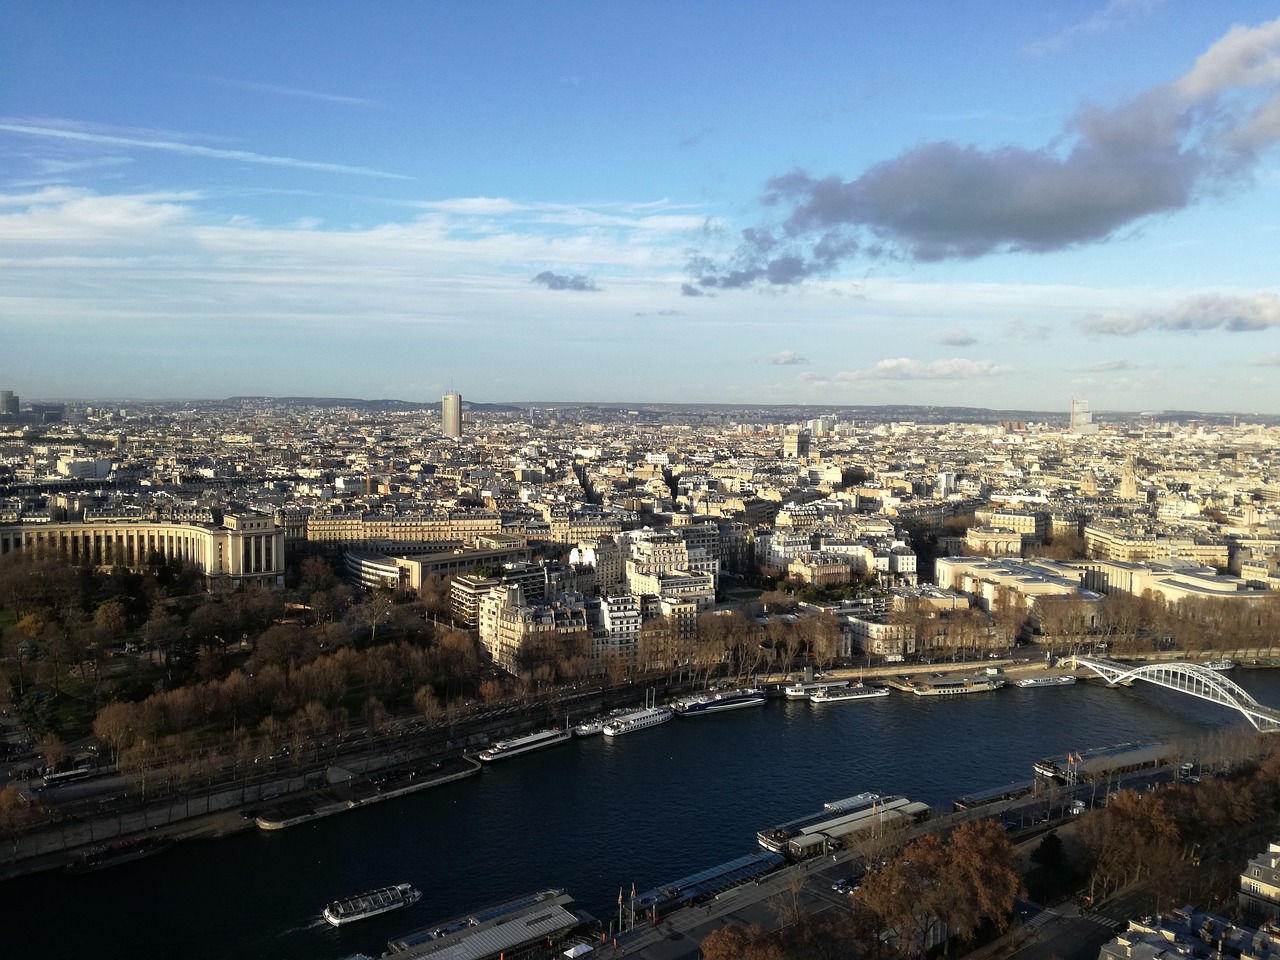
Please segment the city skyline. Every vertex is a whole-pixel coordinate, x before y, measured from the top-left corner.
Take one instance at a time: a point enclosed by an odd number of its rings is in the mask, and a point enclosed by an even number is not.
[[[437,399],[456,383],[470,400],[966,406],[1061,411],[1074,394],[1098,409],[1272,412],[1280,405],[1280,315],[1272,253],[1280,220],[1280,23],[1269,4],[1210,5],[1168,0],[1101,0],[1034,8],[997,1],[973,10],[806,2],[782,18],[763,4],[450,8],[319,4],[302,21],[277,8],[179,9],[157,4],[55,4],[16,10],[0,67],[0,303],[0,379],[25,398],[209,399],[240,395]]]

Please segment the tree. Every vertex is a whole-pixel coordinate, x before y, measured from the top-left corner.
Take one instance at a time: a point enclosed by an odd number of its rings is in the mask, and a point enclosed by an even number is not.
[[[429,725],[434,726],[439,722],[442,714],[442,706],[433,689],[427,684],[415,690],[413,701],[415,707]]]
[[[55,733],[49,732],[40,737],[37,746],[39,752],[46,765],[46,769],[50,771],[56,770],[57,766],[67,757],[66,744]]]
[[[118,601],[106,601],[98,606],[94,614],[93,627],[100,643],[109,644],[115,641],[125,630],[127,626],[127,616],[124,604]]]
[[[949,930],[965,939],[971,937],[984,922],[993,921],[998,929],[1004,929],[1016,898],[1025,895],[1017,866],[1016,854],[1005,832],[993,819],[965,821],[951,834],[947,846],[945,882],[950,887],[954,905],[947,919]]]
[[[378,626],[383,623],[389,618],[394,602],[394,598],[391,593],[379,589],[365,599],[365,601],[351,608],[351,616],[359,624],[368,628],[369,632],[369,644],[373,646],[376,642]]]
[[[304,596],[309,597],[318,592],[328,591],[337,584],[337,577],[331,565],[322,556],[311,556],[302,561],[301,568],[301,590]]]
[[[786,954],[775,938],[758,923],[745,928],[734,925],[728,925],[712,932],[701,943],[702,960],[786,960]]]
[[[28,829],[34,826],[43,819],[43,810],[41,806],[32,802],[14,785],[0,789],[0,837],[5,837],[11,840],[13,853],[17,853],[21,836]]]

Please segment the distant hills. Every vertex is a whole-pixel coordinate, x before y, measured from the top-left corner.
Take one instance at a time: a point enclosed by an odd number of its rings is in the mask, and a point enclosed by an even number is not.
[[[624,402],[604,401],[522,401],[511,403],[482,403],[463,398],[464,409],[475,412],[520,414],[530,411],[598,411],[632,416],[640,421],[679,416],[710,417],[730,417],[740,422],[791,423],[833,414],[843,420],[864,420],[876,422],[911,421],[926,423],[965,423],[994,424],[1006,421],[1066,424],[1070,415],[1064,407],[1051,410],[1001,409],[966,406],[893,404],[877,405]],[[120,403],[159,407],[240,407],[257,404],[316,409],[346,409],[374,413],[415,412],[439,414],[441,401],[417,402],[387,398],[367,399],[346,397],[266,396],[239,395],[220,400],[78,400],[66,402],[91,405]],[[1209,412],[1185,410],[1137,411],[1093,410],[1097,422],[1145,424],[1200,422],[1215,426],[1231,426],[1235,421],[1280,426],[1280,415],[1251,412]]]

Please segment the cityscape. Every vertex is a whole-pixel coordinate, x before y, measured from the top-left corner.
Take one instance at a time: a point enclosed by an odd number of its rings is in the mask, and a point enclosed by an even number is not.
[[[807,0],[784,16],[764,5],[349,5],[102,6],[73,1],[15,11],[0,73],[0,761],[0,884],[15,918],[0,938],[13,955],[475,960],[911,960],[952,956],[981,960],[1272,960],[1280,950],[1280,302],[1275,282],[1280,25],[1270,4],[1105,0],[975,10]]]

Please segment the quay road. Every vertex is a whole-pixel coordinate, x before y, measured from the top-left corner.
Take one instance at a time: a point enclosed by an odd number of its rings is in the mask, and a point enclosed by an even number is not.
[[[494,740],[542,725],[563,725],[619,707],[635,705],[653,688],[665,699],[691,690],[694,683],[648,684],[625,683],[609,687],[590,685],[560,689],[524,701],[475,706],[465,717],[431,727],[420,717],[392,721],[379,736],[361,728],[306,746],[307,761],[288,756],[266,757],[233,765],[229,760],[188,789],[163,791],[156,787],[165,777],[157,769],[147,778],[153,786],[144,799],[133,792],[134,779],[114,772],[93,779],[40,788],[41,778],[8,781],[52,807],[51,826],[0,846],[0,881],[32,872],[59,867],[73,859],[79,849],[124,836],[153,831],[180,837],[209,837],[254,828],[253,817],[240,814],[326,785],[326,771],[359,777],[392,767],[433,762],[480,750]],[[10,778],[17,764],[6,764],[3,772]]]

